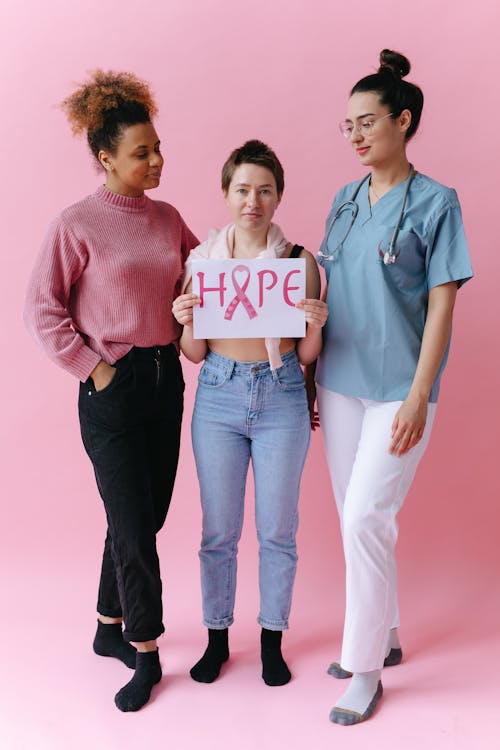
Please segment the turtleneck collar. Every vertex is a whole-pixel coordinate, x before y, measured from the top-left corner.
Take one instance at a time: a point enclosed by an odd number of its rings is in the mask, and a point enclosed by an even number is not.
[[[138,197],[131,197],[122,195],[109,190],[106,186],[102,185],[96,191],[95,196],[100,200],[117,209],[129,212],[140,212],[145,210],[148,200],[145,194]]]

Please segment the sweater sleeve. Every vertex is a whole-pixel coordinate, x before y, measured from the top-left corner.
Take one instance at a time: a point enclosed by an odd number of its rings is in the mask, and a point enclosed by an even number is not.
[[[199,245],[199,241],[189,228],[181,217],[180,218],[182,229],[181,249],[182,267],[182,271],[175,288],[174,299],[183,292],[185,287],[184,280],[187,268],[190,263],[190,259],[193,249]]]
[[[183,266],[186,262],[191,250],[199,245],[199,241],[196,237],[182,219],[182,245],[181,249],[182,253]]]
[[[24,321],[29,332],[53,361],[82,381],[86,380],[102,357],[87,346],[82,336],[76,330],[69,311],[69,300],[72,287],[84,271],[87,261],[87,251],[60,216],[53,222],[48,231],[31,275],[27,291],[24,313]]]
[[[192,260],[206,260],[210,258],[211,249],[219,233],[218,229],[213,228],[209,230],[208,239],[193,247],[185,263],[184,275],[181,288],[181,293],[184,293],[192,277]]]

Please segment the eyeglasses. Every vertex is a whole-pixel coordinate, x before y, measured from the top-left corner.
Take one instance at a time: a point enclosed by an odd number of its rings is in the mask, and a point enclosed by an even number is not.
[[[383,116],[373,119],[363,119],[361,122],[353,123],[351,121],[345,120],[339,123],[339,128],[342,135],[348,140],[354,132],[367,136],[371,134],[376,123],[395,114],[391,112]]]

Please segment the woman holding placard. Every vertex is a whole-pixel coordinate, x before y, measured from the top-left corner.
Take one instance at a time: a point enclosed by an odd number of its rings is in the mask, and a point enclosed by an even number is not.
[[[232,624],[236,584],[237,548],[242,529],[246,476],[251,458],[255,483],[255,509],[259,551],[259,565],[262,677],[267,685],[284,685],[292,678],[281,652],[282,630],[287,629],[297,560],[295,541],[300,480],[310,440],[310,421],[301,365],[313,361],[321,349],[321,331],[327,317],[327,306],[319,300],[320,278],[314,259],[307,251],[288,242],[272,220],[284,190],[283,168],[272,150],[256,139],[233,151],[222,168],[222,190],[233,222],[192,251],[186,265],[185,292],[173,302],[173,314],[184,327],[180,342],[183,353],[193,362],[205,360],[200,372],[192,425],[192,436],[201,493],[203,527],[200,554],[204,625],[208,628],[208,646],[202,658],[191,670],[191,678],[204,683],[214,682],[228,656],[228,627]],[[191,291],[191,260],[233,258],[248,261],[259,257],[282,258],[303,256],[306,262],[306,297],[296,305],[304,311],[307,324],[306,335],[301,339],[193,339],[193,307],[201,301]]]
[[[325,269],[328,283],[327,300],[331,314],[324,332],[324,345],[317,371],[319,409],[331,476],[341,523],[346,566],[346,614],[341,658],[327,670],[336,678],[353,678],[347,690],[339,697],[329,717],[333,722],[346,725],[362,722],[372,714],[382,694],[381,667],[398,665],[403,655],[398,636],[399,615],[397,598],[395,548],[398,533],[397,516],[430,438],[441,375],[447,360],[456,290],[472,275],[457,193],[415,170],[406,157],[406,145],[418,128],[424,99],[420,87],[403,80],[411,68],[408,60],[397,52],[382,50],[379,71],[360,80],[351,90],[346,118],[339,127],[363,166],[372,170],[361,179],[342,188],[335,197],[318,259]]]

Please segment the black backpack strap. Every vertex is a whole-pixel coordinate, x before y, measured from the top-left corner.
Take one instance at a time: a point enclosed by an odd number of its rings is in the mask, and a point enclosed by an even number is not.
[[[298,258],[303,250],[304,250],[304,247],[299,245],[295,244],[292,249],[289,256],[290,259],[294,258]]]

